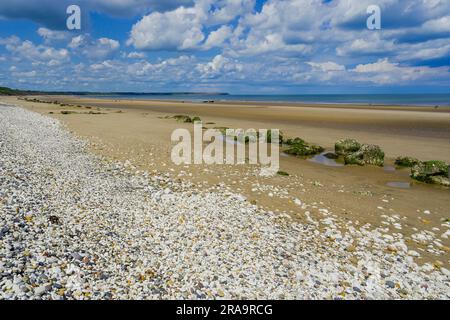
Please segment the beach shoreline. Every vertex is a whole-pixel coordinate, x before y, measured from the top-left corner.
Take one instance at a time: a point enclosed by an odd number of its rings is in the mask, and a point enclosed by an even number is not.
[[[430,111],[367,110],[363,109],[274,107],[255,106],[173,103],[78,99],[71,97],[58,97],[58,103],[41,103],[22,100],[13,97],[2,100],[60,120],[74,134],[89,141],[90,150],[96,154],[114,160],[132,163],[137,169],[160,174],[191,183],[204,190],[226,187],[245,196],[248,200],[269,211],[289,214],[294,220],[304,222],[308,219],[298,202],[324,206],[341,218],[358,223],[382,227],[387,225],[393,233],[400,231],[385,218],[394,215],[402,218],[407,227],[401,227],[404,237],[411,237],[425,227],[440,240],[443,247],[431,249],[425,247],[411,238],[411,243],[421,249],[421,264],[439,259],[445,266],[449,264],[447,253],[442,258],[434,254],[450,247],[448,239],[440,238],[442,223],[448,219],[448,208],[450,204],[448,188],[416,182],[409,177],[409,169],[395,169],[394,161],[397,156],[412,156],[422,160],[442,160],[450,163],[450,114]],[[267,178],[259,176],[260,168],[256,166],[196,165],[176,166],[170,159],[172,144],[170,140],[171,133],[178,128],[193,130],[192,124],[179,122],[171,118],[178,114],[201,117],[205,127],[258,128],[277,128],[282,130],[285,137],[299,137],[322,146],[328,151],[333,151],[335,142],[342,138],[354,138],[364,143],[378,144],[386,153],[385,168],[366,166],[329,167],[309,160],[280,154],[280,170],[290,175]],[[309,210],[312,216],[323,215],[315,210]],[[419,122],[419,128],[411,127]],[[42,101],[50,97],[39,97]],[[433,214],[423,215],[430,210]]]
[[[328,148],[334,148],[334,142],[339,139],[350,137],[370,143],[382,146],[388,158],[394,158],[400,156],[412,156],[424,160],[441,160],[450,162],[450,108],[437,109],[425,107],[390,106],[378,107],[372,107],[353,105],[310,105],[306,104],[286,105],[280,105],[253,103],[189,103],[152,100],[117,100],[82,98],[67,96],[43,96],[37,98],[47,101],[57,101],[64,104],[76,105],[81,104],[94,108],[129,111],[134,114],[141,113],[151,113],[158,116],[184,114],[206,118],[210,122],[225,123],[229,128],[238,125],[244,128],[278,128],[290,136],[299,136]]]
[[[306,213],[308,221],[293,220],[289,215],[265,210],[250,202],[233,188],[224,187],[207,190],[160,173],[136,170],[133,164],[95,155],[88,150],[89,141],[78,138],[68,131],[62,121],[10,104],[0,104],[0,162],[1,191],[0,212],[1,230],[0,269],[5,277],[0,295],[4,299],[72,299],[76,300],[119,299],[309,299],[418,299],[448,299],[448,271],[443,263],[416,263],[421,254],[413,250],[409,240],[398,234],[390,235],[386,228],[362,225],[341,219],[324,204],[302,203],[302,209],[319,210],[321,216]],[[14,273],[23,270],[11,279],[7,274]]]
[[[389,278],[374,280],[375,289],[360,295],[349,290],[350,297],[394,297],[399,298],[417,295],[405,282],[421,283],[423,275],[432,272],[434,278],[448,278],[450,243],[448,237],[450,223],[448,219],[449,188],[412,182],[406,169],[392,169],[392,158],[388,157],[386,168],[367,166],[330,167],[292,156],[281,156],[281,168],[288,176],[260,176],[260,166],[187,165],[175,166],[170,159],[170,132],[181,127],[192,131],[192,124],[178,122],[171,116],[181,110],[193,116],[185,108],[167,111],[168,107],[133,105],[127,107],[121,102],[110,101],[107,107],[98,101],[76,100],[77,105],[71,105],[72,100],[61,101],[56,104],[1,97],[0,103],[17,106],[6,112],[5,134],[13,154],[22,152],[22,144],[33,150],[26,158],[34,159],[34,153],[47,164],[45,169],[37,174],[53,181],[54,176],[47,173],[54,170],[68,174],[68,180],[57,178],[56,192],[49,197],[64,211],[86,209],[74,215],[60,216],[58,221],[66,221],[77,228],[85,228],[89,236],[84,240],[90,252],[76,255],[83,259],[90,259],[99,248],[92,247],[89,237],[99,237],[98,241],[107,241],[95,226],[99,223],[113,230],[120,229],[124,238],[132,237],[141,250],[149,250],[145,245],[155,231],[154,225],[170,211],[182,209],[182,215],[175,211],[162,226],[173,226],[163,232],[164,238],[169,234],[176,248],[171,251],[180,254],[187,249],[179,245],[180,235],[177,230],[187,221],[198,227],[199,221],[209,220],[201,230],[214,230],[219,222],[218,233],[227,230],[246,243],[240,256],[252,255],[266,247],[273,228],[284,235],[285,230],[296,230],[284,239],[303,246],[291,252],[297,261],[282,281],[295,281],[280,296],[261,291],[257,297],[325,298],[331,297],[341,290],[311,293],[302,283],[303,292],[290,290],[299,286],[295,279],[295,269],[310,282],[309,267],[300,267],[302,254],[310,249],[314,261],[320,258],[326,264],[333,260],[336,252],[339,261],[331,264],[352,267],[363,275],[367,263],[376,263]],[[108,172],[117,172],[107,163],[120,163],[132,177],[148,177],[157,184],[128,190],[128,182],[117,182],[119,186],[114,193],[127,198],[141,197],[132,206],[132,212],[116,216],[111,220],[108,216],[110,208],[103,200],[112,196],[104,193],[107,188],[102,179],[108,178],[109,184],[116,180]],[[178,290],[187,284],[173,279],[169,285],[157,283],[165,290],[143,294],[139,282],[146,281],[147,277],[129,275],[132,286],[117,278],[111,285],[124,288],[123,294],[112,297],[153,298],[196,297]],[[73,184],[82,179],[86,180],[84,189],[99,188],[99,199],[94,202],[60,203],[59,183],[67,184],[69,191],[61,193],[73,200]],[[204,112],[201,117],[208,126],[225,125],[245,128],[269,123],[237,119],[231,115],[204,116]],[[68,159],[64,145],[69,134],[94,156],[105,161],[100,170],[95,163],[77,162],[76,157],[84,158],[84,152],[72,150]],[[222,296],[232,298],[242,298],[235,284],[228,286],[206,287],[198,292],[200,298]],[[148,206],[147,201],[151,202],[155,216],[137,216],[143,221],[155,219],[153,223],[136,225],[133,219],[141,206]],[[69,298],[103,298],[93,295],[89,286],[87,296],[73,288],[65,288]],[[60,291],[46,286],[36,288],[46,296],[59,297]],[[409,268],[411,278],[407,280],[389,270],[405,268]],[[49,118],[56,119],[64,133],[50,131]],[[405,189],[388,186],[389,181],[407,183],[410,187]],[[172,280],[163,264],[151,273],[162,274]],[[269,255],[276,265],[280,255],[265,253],[260,261],[266,261]],[[15,132],[27,132],[17,146],[8,141],[18,139]],[[264,262],[266,272],[258,275],[258,279],[265,279],[273,266]],[[84,276],[90,286],[103,282],[94,277]],[[40,209],[28,218],[38,221],[49,218],[38,214]],[[236,242],[224,235],[218,243],[225,245]],[[234,254],[237,248],[218,250],[220,255]],[[337,281],[330,278],[330,272],[324,272],[326,286]],[[197,271],[192,271],[189,285],[197,283]],[[139,235],[145,227],[144,237],[133,237],[129,228]],[[245,296],[252,296],[257,288],[250,286]],[[209,269],[216,268],[214,260],[208,259]],[[142,188],[153,190],[147,195],[139,193]],[[254,252],[252,241],[262,241]],[[429,296],[442,298],[446,295],[442,292]],[[184,274],[186,267],[183,263],[178,273]],[[209,248],[212,240],[208,240],[201,245]],[[187,269],[198,270],[196,262]],[[392,283],[399,283],[398,289],[392,289]],[[200,107],[187,106],[201,113]],[[339,277],[347,277],[347,272],[341,272]],[[9,212],[15,209],[6,202]],[[101,263],[108,266],[110,257]],[[192,234],[182,230],[183,237]],[[98,215],[99,210],[106,210],[104,215]],[[239,261],[238,265],[243,266],[248,262]],[[250,107],[259,113],[260,107]],[[111,270],[111,275],[116,278],[116,271]],[[359,279],[354,286],[361,288]],[[297,131],[285,130],[291,135]],[[432,120],[436,120],[435,116],[427,115]],[[157,244],[165,247],[166,241]],[[18,122],[18,127],[8,121]],[[89,212],[98,212],[92,217]],[[304,230],[301,236],[296,231]],[[433,285],[441,286],[438,280]],[[217,106],[206,106],[211,110]],[[432,156],[440,154],[438,149]],[[242,223],[249,226],[242,229]],[[122,221],[118,226],[117,217]],[[120,206],[113,210],[123,210]],[[151,260],[153,255],[146,253]]]

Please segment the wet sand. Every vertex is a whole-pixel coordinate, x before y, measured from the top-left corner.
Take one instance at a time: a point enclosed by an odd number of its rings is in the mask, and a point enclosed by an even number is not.
[[[437,109],[430,107],[384,106],[280,104],[274,105],[249,103],[216,103],[212,104],[165,101],[125,100],[112,100],[66,97],[44,97],[50,101],[56,100],[70,104],[81,104],[96,107],[127,110],[131,112],[137,112],[170,115],[178,114],[197,115],[208,121],[225,123],[230,127],[242,126],[246,128],[279,128],[288,136],[297,136],[332,149],[336,140],[347,137],[352,137],[368,143],[379,144],[386,152],[387,156],[393,158],[403,155],[413,156],[425,160],[439,159],[450,162],[450,108],[441,107]]]
[[[93,152],[123,161],[129,160],[140,170],[163,172],[172,177],[190,181],[199,186],[210,189],[227,187],[246,196],[249,201],[276,212],[286,212],[295,218],[306,223],[308,219],[305,211],[296,199],[312,206],[308,210],[312,216],[323,216],[325,212],[318,212],[317,208],[328,208],[328,213],[344,221],[350,221],[356,225],[385,226],[392,234],[401,233],[410,245],[421,253],[423,261],[438,261],[448,266],[449,240],[441,237],[447,230],[445,225],[450,217],[450,191],[444,188],[411,182],[408,170],[392,170],[375,167],[330,167],[294,157],[281,157],[281,170],[288,172],[288,177],[277,176],[272,178],[259,177],[259,169],[249,165],[237,166],[174,166],[170,160],[170,135],[173,130],[180,127],[192,129],[192,125],[165,118],[177,114],[195,115],[201,117],[206,127],[255,128],[279,128],[288,137],[300,137],[331,150],[338,139],[350,137],[365,143],[379,144],[385,152],[387,165],[392,165],[395,157],[403,155],[416,157],[422,160],[442,160],[450,162],[450,110],[442,108],[400,107],[393,106],[373,107],[366,106],[276,105],[245,103],[216,103],[212,104],[157,101],[104,100],[69,97],[40,97],[39,99],[79,105],[83,107],[63,107],[54,104],[32,103],[10,98],[0,99],[25,106],[31,110],[52,116],[63,121],[76,135],[90,139]],[[439,241],[419,243],[413,235],[425,230],[432,232]],[[412,187],[408,189],[386,186],[393,182],[411,183]],[[61,114],[64,109],[79,113],[65,115]],[[104,114],[88,114],[92,109]]]

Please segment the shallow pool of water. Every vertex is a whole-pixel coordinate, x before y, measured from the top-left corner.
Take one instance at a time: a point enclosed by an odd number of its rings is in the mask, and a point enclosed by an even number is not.
[[[410,189],[411,187],[411,183],[407,182],[388,182],[386,185],[390,187],[405,189]]]
[[[329,151],[326,151],[307,160],[309,161],[323,165],[333,167],[343,167],[344,165],[344,164],[336,162],[336,160],[334,159],[330,159],[325,156],[325,154],[330,153]]]
[[[385,172],[395,172],[396,170],[397,169],[393,166],[384,166],[383,168]]]

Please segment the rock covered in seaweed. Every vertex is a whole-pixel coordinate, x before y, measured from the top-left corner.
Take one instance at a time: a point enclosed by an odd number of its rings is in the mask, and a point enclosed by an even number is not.
[[[450,180],[448,177],[440,176],[431,176],[429,179],[430,183],[444,186],[449,187],[450,187]]]
[[[420,162],[413,166],[411,170],[411,178],[423,182],[433,184],[438,184],[446,186],[450,186],[449,172],[449,168],[448,164],[442,161],[427,161],[423,162]]]
[[[363,144],[360,149],[356,152],[349,154],[344,157],[345,164],[354,164],[363,166],[364,165],[369,165],[384,166],[384,159],[385,155],[379,146],[375,145]]]
[[[375,145],[365,144],[360,143],[354,139],[343,139],[335,142],[335,151],[336,155],[343,156],[344,160],[347,165],[351,164],[363,166],[364,165],[369,165],[384,166],[384,159],[385,155],[379,146]]]
[[[285,143],[285,144],[290,146],[298,144],[304,144],[307,142],[302,139],[297,137],[295,138],[290,138],[283,142]]]
[[[286,144],[289,145],[289,149],[285,150],[285,153],[298,156],[312,156],[320,153],[324,151],[325,150],[323,147],[316,145],[308,143],[302,139],[300,138],[293,138],[295,139],[290,139],[286,140]]]
[[[400,167],[405,167],[410,168],[414,166],[420,162],[418,159],[410,157],[397,157],[394,164]]]
[[[354,139],[344,139],[337,141],[335,144],[335,153],[338,155],[344,156],[358,151],[360,150],[362,145],[359,142]]]

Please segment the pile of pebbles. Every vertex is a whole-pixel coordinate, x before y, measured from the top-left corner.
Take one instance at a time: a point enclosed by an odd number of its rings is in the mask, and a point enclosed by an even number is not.
[[[227,299],[383,299],[388,298],[449,299],[449,270],[428,265],[420,266],[415,263],[401,237],[384,237],[380,231],[366,228],[350,228],[345,232],[336,231],[332,218],[300,225],[286,215],[263,211],[239,195],[226,190],[202,191],[189,184],[144,172],[136,172],[129,163],[121,164],[89,154],[86,142],[71,135],[58,121],[15,106],[0,105],[0,299]],[[326,231],[318,227],[325,223]]]

